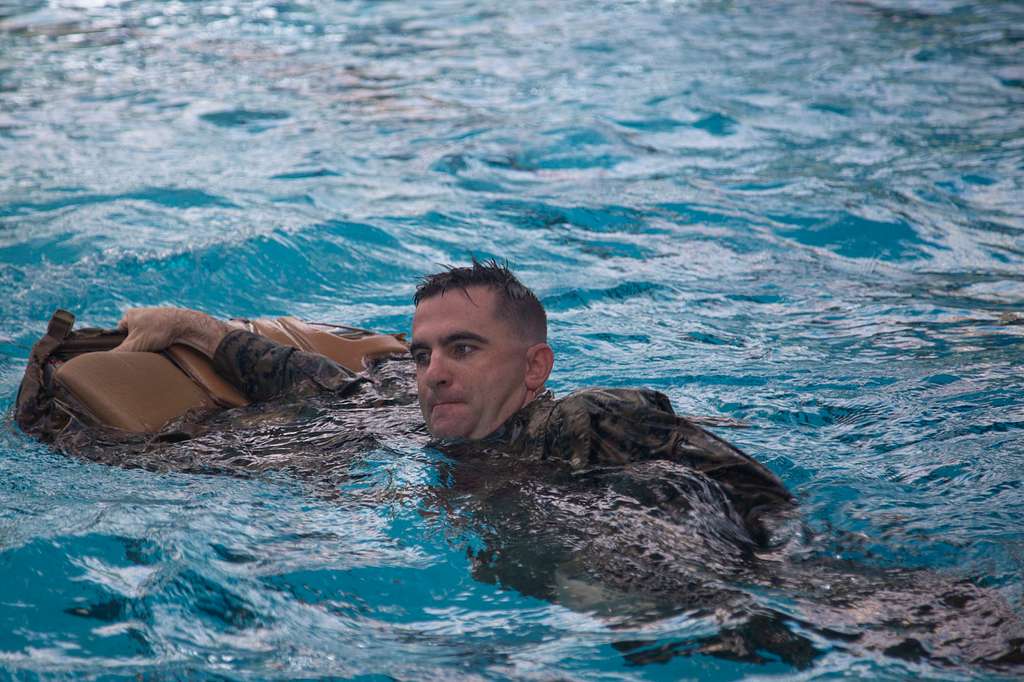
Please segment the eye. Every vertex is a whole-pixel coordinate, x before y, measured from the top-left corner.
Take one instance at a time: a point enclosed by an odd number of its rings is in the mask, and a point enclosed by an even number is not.
[[[423,367],[429,365],[430,359],[430,352],[425,350],[419,350],[412,353],[412,358],[416,366]]]
[[[457,344],[453,347],[452,352],[455,357],[465,357],[472,353],[476,350],[476,347],[470,344],[461,343],[463,344]]]

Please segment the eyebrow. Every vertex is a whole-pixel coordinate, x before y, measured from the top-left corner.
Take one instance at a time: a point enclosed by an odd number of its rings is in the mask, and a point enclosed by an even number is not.
[[[469,331],[457,331],[440,339],[439,346],[446,346],[457,342],[472,341],[485,345],[489,344],[489,340],[484,337]],[[415,352],[420,350],[429,349],[428,345],[420,341],[414,339],[410,346],[410,352]]]

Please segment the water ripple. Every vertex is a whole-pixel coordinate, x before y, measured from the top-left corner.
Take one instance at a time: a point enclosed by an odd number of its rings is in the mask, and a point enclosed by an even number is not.
[[[222,315],[299,315],[397,331],[408,330],[415,278],[470,256],[508,258],[548,305],[559,392],[587,385],[649,385],[668,393],[678,411],[746,425],[723,434],[777,471],[801,498],[812,554],[911,570],[926,586],[965,577],[996,591],[1021,614],[1021,476],[1024,225],[1022,9],[1017,2],[930,1],[739,4],[714,2],[410,3],[231,0],[219,3],[8,0],[0,3],[0,281],[4,293],[0,343],[0,406],[10,406],[30,347],[55,307],[68,307],[86,324],[111,325],[130,304],[184,304]],[[850,644],[850,612],[827,610],[844,633],[816,633],[803,607],[828,601],[746,583],[729,608],[752,603],[778,617],[725,622],[695,611],[655,615],[640,625],[622,613],[647,609],[587,582],[581,556],[605,557],[603,587],[624,575],[683,581],[689,554],[671,570],[637,549],[613,514],[588,528],[584,498],[652,531],[658,524],[620,498],[526,496],[522,509],[543,519],[540,540],[588,539],[555,573],[556,592],[536,593],[526,574],[544,560],[512,542],[513,589],[487,578],[474,557],[511,519],[461,497],[439,504],[436,455],[398,434],[415,410],[383,426],[366,458],[317,459],[352,442],[344,419],[206,441],[202,447],[236,465],[283,462],[299,440],[308,446],[292,469],[233,477],[130,471],[65,460],[9,429],[0,434],[0,575],[18,594],[0,601],[0,666],[16,675],[303,676],[673,678],[795,673],[888,678],[973,676],[922,662],[915,644]],[[761,651],[738,661],[713,656],[708,639],[724,633]],[[773,661],[761,654],[775,645],[758,631],[792,646]],[[881,606],[861,593],[848,594],[869,613]],[[841,575],[846,588],[878,577]],[[820,586],[819,573],[786,578]]]

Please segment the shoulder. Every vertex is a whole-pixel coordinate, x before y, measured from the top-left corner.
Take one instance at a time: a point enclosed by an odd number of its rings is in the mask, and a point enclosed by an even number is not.
[[[623,413],[639,410],[653,410],[675,415],[670,401],[665,394],[653,390],[629,388],[590,388],[577,391],[555,402],[560,410],[581,411],[596,415]]]
[[[576,392],[554,402],[546,426],[546,450],[550,457],[569,460],[575,469],[596,465],[623,464],[636,459],[661,454],[669,445],[679,421],[667,396],[657,391],[642,389],[592,388]]]

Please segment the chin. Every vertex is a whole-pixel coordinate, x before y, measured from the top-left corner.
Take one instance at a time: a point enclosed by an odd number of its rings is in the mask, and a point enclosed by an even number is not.
[[[430,410],[434,418],[427,420],[428,431],[436,438],[469,438],[474,426],[472,418],[472,413],[464,404],[449,404]]]
[[[438,438],[468,438],[469,431],[471,430],[462,425],[443,422],[439,424],[428,424],[428,430],[433,437]]]

